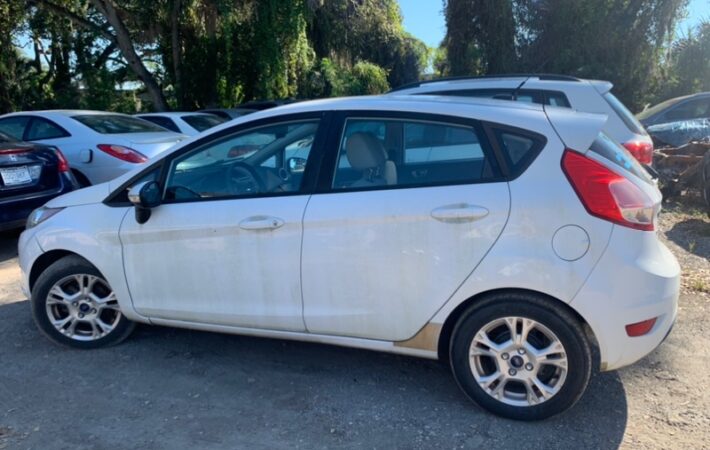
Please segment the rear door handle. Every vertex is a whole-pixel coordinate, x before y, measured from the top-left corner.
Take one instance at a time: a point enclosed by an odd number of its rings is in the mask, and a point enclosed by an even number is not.
[[[489,210],[483,207],[469,204],[453,204],[439,207],[431,211],[431,215],[433,218],[442,222],[453,223],[457,223],[470,222],[484,218],[489,214]]]
[[[253,216],[245,219],[241,221],[239,225],[241,229],[248,230],[274,230],[279,228],[284,225],[285,221],[277,217],[269,216]]]

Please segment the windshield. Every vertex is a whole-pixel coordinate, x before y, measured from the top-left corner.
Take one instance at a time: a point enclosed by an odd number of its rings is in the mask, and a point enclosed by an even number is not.
[[[17,140],[5,134],[0,132],[0,143],[5,143],[14,142]]]
[[[636,117],[640,120],[644,120],[671,106],[683,99],[683,97],[679,98],[675,98],[667,100],[656,105],[646,109],[640,113]]]
[[[121,134],[134,133],[167,132],[167,130],[152,123],[145,120],[133,117],[114,114],[93,114],[89,115],[81,115],[73,116],[72,118],[95,131],[102,134]]]
[[[227,120],[218,116],[210,115],[200,115],[194,114],[192,115],[185,115],[181,116],[181,119],[191,126],[191,127],[200,132],[218,125],[225,122]]]
[[[625,106],[623,103],[610,92],[608,92],[603,96],[607,102],[624,123],[631,132],[642,135],[648,135],[642,125]]]

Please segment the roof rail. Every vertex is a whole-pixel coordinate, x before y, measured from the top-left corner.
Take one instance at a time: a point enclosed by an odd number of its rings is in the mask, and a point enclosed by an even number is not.
[[[520,73],[518,74],[494,74],[474,76],[465,76],[445,77],[428,80],[423,80],[402,85],[392,89],[388,92],[394,92],[420,86],[424,84],[446,81],[454,81],[482,79],[501,78],[511,78],[536,77],[541,80],[554,81],[566,81],[579,82],[581,79],[571,76],[566,75],[550,74]]]

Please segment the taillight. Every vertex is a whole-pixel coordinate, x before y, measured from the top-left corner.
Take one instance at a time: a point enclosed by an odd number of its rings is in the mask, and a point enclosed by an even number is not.
[[[0,149],[0,155],[17,154],[21,154],[28,153],[28,149]]]
[[[98,149],[112,156],[127,162],[136,163],[142,163],[147,161],[148,159],[146,156],[137,151],[127,147],[119,145],[105,144],[97,145]]]
[[[641,164],[651,165],[653,161],[653,151],[654,149],[652,141],[635,140],[624,143],[623,145]]]
[[[654,231],[654,218],[656,207],[652,200],[639,188],[625,177],[616,173],[602,164],[575,151],[567,149],[564,153],[562,161],[563,170],[584,206],[590,214],[617,224],[636,229],[648,231]]]
[[[59,172],[69,172],[70,169],[69,164],[67,160],[61,151],[57,148],[53,148],[54,151],[58,159],[58,168]]]

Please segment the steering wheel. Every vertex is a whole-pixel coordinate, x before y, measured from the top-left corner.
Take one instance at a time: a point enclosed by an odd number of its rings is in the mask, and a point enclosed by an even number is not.
[[[236,195],[253,194],[265,192],[265,186],[263,181],[254,168],[247,164],[240,162],[236,162],[231,165],[227,172],[227,178],[226,182],[230,193]]]

